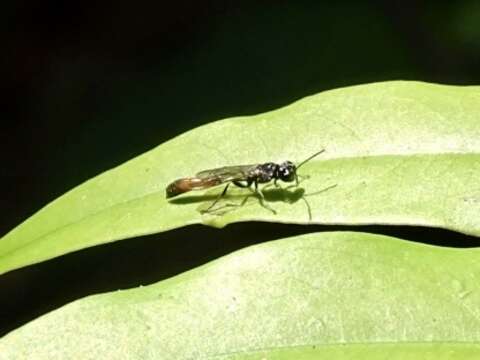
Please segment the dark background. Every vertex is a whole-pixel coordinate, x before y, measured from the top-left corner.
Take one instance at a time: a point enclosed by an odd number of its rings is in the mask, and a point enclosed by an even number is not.
[[[332,88],[382,80],[406,79],[453,84],[480,84],[480,4],[477,0],[449,1],[340,1],[333,4],[320,1],[181,1],[170,2],[94,1],[25,0],[4,3],[0,12],[3,27],[1,49],[2,129],[0,137],[0,196],[1,200],[0,237],[40,208],[68,190],[103,171],[120,164],[191,128],[221,118],[259,113],[288,104],[302,97]],[[198,226],[85,250],[0,276],[0,335],[33,318],[60,305],[88,294],[155,282],[249,244],[304,232],[306,227],[260,224],[242,224],[221,231]],[[413,240],[419,232],[434,232],[437,243],[455,246],[469,246],[476,241],[458,234],[430,229],[366,227],[362,229],[392,234]],[[229,241],[240,231],[246,240]],[[307,231],[333,229],[324,227],[309,227]]]

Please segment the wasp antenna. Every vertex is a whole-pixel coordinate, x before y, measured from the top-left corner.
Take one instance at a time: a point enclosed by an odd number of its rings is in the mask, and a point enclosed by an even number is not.
[[[306,163],[317,156],[325,151],[325,149],[323,149],[319,151],[306,159],[300,163],[300,164],[296,166],[297,170],[299,168]]]

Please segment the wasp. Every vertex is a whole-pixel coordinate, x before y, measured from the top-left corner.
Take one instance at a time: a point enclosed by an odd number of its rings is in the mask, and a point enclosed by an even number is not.
[[[178,179],[169,184],[166,189],[166,198],[171,198],[193,190],[202,190],[222,184],[227,184],[220,195],[217,198],[204,212],[208,212],[226,193],[231,184],[243,188],[250,188],[254,184],[254,192],[259,195],[261,204],[268,209],[275,213],[276,212],[264,203],[265,197],[257,185],[271,182],[273,180],[275,186],[278,186],[276,181],[291,182],[296,182],[297,187],[299,183],[297,172],[299,168],[312,159],[325,151],[324,148],[309,157],[297,165],[290,161],[285,161],[279,164],[270,162],[259,164],[228,166],[202,171],[191,177],[187,177]]]

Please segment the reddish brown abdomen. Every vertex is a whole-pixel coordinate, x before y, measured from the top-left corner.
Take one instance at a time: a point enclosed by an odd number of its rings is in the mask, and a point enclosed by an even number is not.
[[[166,198],[170,198],[192,190],[196,190],[205,189],[217,185],[221,183],[218,179],[214,178],[207,179],[195,178],[182,178],[177,180],[176,180],[167,186],[166,191]]]

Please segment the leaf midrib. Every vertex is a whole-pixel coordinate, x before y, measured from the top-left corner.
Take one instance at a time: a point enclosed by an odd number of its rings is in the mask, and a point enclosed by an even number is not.
[[[155,196],[164,190],[156,190],[130,199],[121,201],[103,208],[97,210],[89,214],[55,228],[37,237],[34,237],[30,240],[0,255],[0,258],[7,257],[19,250],[26,248],[31,245],[32,242],[40,242],[51,235],[61,231],[70,226],[79,224],[93,217],[129,203],[133,203],[142,200],[151,196]],[[480,152],[459,153],[457,152],[445,152],[441,153],[420,153],[400,154],[365,155],[363,156],[348,156],[331,158],[324,160],[319,160],[311,161],[316,163],[321,162],[354,159],[360,158],[364,159],[369,158],[394,157],[434,156],[448,156],[452,155],[459,156],[465,156],[480,155]],[[165,227],[162,232],[170,229],[171,228]],[[139,233],[135,235],[137,236],[146,234]],[[54,203],[51,203],[45,206],[54,205]],[[10,235],[6,234],[3,239]]]

